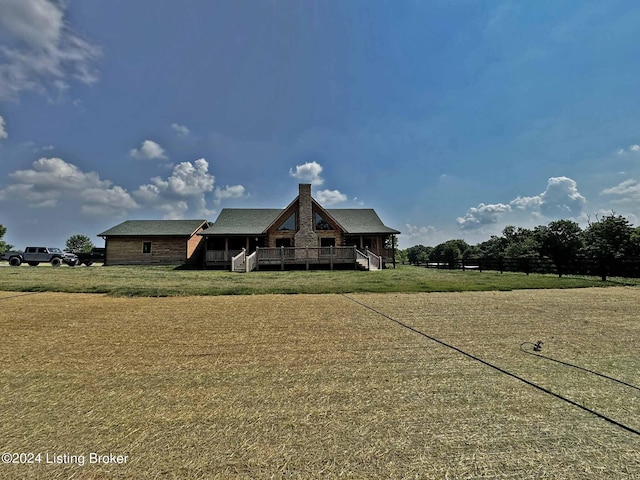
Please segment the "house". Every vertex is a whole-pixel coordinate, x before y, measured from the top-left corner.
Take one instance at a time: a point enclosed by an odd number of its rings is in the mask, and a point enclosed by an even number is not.
[[[369,269],[383,268],[384,264],[394,264],[395,236],[401,232],[384,225],[374,209],[326,209],[311,197],[311,184],[299,184],[299,195],[285,209],[223,209],[214,224],[198,234],[206,239],[204,267],[222,267],[247,271],[269,266],[285,269],[296,266],[310,267],[324,264],[332,268],[337,265],[358,266]],[[234,266],[234,256],[239,264]]]
[[[193,263],[201,264],[203,237],[198,234],[204,231],[208,226],[208,222],[204,220],[128,220],[99,234],[105,241],[105,258],[104,265],[179,265]]]

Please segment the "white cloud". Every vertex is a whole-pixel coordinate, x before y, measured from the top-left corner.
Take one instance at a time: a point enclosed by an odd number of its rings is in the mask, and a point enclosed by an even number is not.
[[[140,149],[135,149],[135,148],[130,151],[130,155],[135,158],[140,159],[146,160],[159,159],[167,159],[164,149],[157,143],[151,140],[146,140],[142,142]]]
[[[502,215],[512,210],[510,205],[500,203],[496,204],[487,204],[481,203],[476,207],[470,208],[464,217],[457,217],[457,223],[461,229],[473,229],[497,223]]]
[[[206,194],[213,191],[214,187],[215,177],[208,172],[209,163],[202,157],[194,162],[182,162],[174,167],[171,175],[166,179],[159,177],[152,178],[150,184],[142,185],[134,192],[134,196],[142,203],[165,212],[164,219],[170,219],[183,218],[189,210],[194,210],[197,215],[206,216],[212,212],[206,208]]]
[[[226,185],[224,188],[216,187],[214,192],[215,198],[215,204],[218,205],[220,204],[221,200],[232,198],[242,198],[245,194],[245,187],[241,185],[230,186]]]
[[[565,216],[577,217],[581,214],[586,201],[585,197],[579,193],[576,182],[570,178],[562,176],[549,178],[546,190],[537,196],[529,197],[518,197],[510,202],[513,206],[522,210],[538,210],[543,215],[547,217],[567,217]]]
[[[8,133],[7,133],[4,119],[1,115],[0,117],[0,139],[4,139],[8,138]]]
[[[189,135],[190,131],[186,126],[175,123],[174,122],[171,126],[174,131],[183,136],[185,136]]]
[[[425,245],[434,245],[440,242],[440,238],[442,237],[442,233],[432,226],[418,226],[409,224],[405,224],[406,230],[401,237],[402,243],[408,245],[416,245],[420,244]]]
[[[313,185],[322,185],[325,181],[320,177],[323,167],[318,163],[314,161],[312,162],[308,162],[301,165],[297,165],[294,170],[290,168],[290,176],[294,177],[300,181],[305,183],[309,183]]]
[[[602,191],[601,194],[608,195],[613,195],[619,197],[616,201],[618,203],[622,203],[640,200],[640,182],[634,179],[627,179],[615,186]]]
[[[486,205],[482,203],[477,207],[469,209],[466,215],[457,219],[457,223],[461,229],[476,229],[487,225],[496,224],[501,221],[507,216],[514,213],[521,212],[533,217],[562,218],[578,218],[582,215],[586,200],[584,196],[579,193],[576,182],[569,177],[549,177],[546,190],[537,196],[518,196],[507,204],[501,203]]]
[[[120,187],[112,185],[110,181],[101,179],[96,172],[84,172],[75,165],[58,158],[41,158],[32,164],[30,169],[20,170],[10,173],[9,178],[14,182],[4,189],[0,190],[0,200],[18,199],[33,207],[55,207],[62,200],[68,199],[80,203],[84,213],[123,213],[127,210],[137,208],[137,204],[127,191]]]
[[[328,206],[347,201],[348,198],[346,194],[344,194],[337,190],[327,190],[317,191],[315,196],[317,200],[321,205]]]
[[[632,153],[637,154],[635,153],[640,153],[640,145],[636,144],[634,144],[629,146],[628,147],[627,149],[621,148],[617,151],[618,156],[619,155],[624,155],[628,153]]]
[[[0,48],[0,100],[16,99],[21,92],[29,90],[43,91],[52,86],[60,92],[68,88],[67,80],[72,79],[88,84],[95,82],[98,76],[94,66],[95,61],[101,54],[100,49],[73,32],[64,18],[67,1],[34,0],[0,0],[0,29],[3,33],[3,44]]]

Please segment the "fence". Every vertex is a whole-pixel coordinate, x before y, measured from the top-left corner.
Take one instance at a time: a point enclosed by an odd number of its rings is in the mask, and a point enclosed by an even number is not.
[[[577,258],[559,266],[547,258],[506,258],[488,258],[462,259],[451,262],[430,262],[425,266],[429,268],[497,271],[502,272],[542,273],[578,275],[608,277],[640,278],[640,257],[624,257],[602,261],[584,258]]]

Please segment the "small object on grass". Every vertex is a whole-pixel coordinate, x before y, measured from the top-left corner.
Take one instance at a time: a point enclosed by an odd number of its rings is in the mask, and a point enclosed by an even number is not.
[[[543,342],[541,341],[539,341],[534,345],[533,350],[537,352],[541,351],[542,349]]]

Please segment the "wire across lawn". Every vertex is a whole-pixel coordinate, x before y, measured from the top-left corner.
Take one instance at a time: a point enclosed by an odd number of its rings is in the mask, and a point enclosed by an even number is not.
[[[311,478],[636,478],[640,476],[639,437],[403,328],[340,295],[269,295],[155,298],[132,298],[56,293],[21,295],[0,292],[0,386],[0,435],[3,451],[80,455],[92,452],[129,455],[126,465],[0,465],[0,478]],[[640,327],[636,317],[640,291],[633,288],[413,294],[358,294],[350,295],[400,321],[636,428],[640,427],[640,398],[639,391],[520,352],[521,342],[544,340],[544,353],[637,385],[640,360],[637,355]]]

